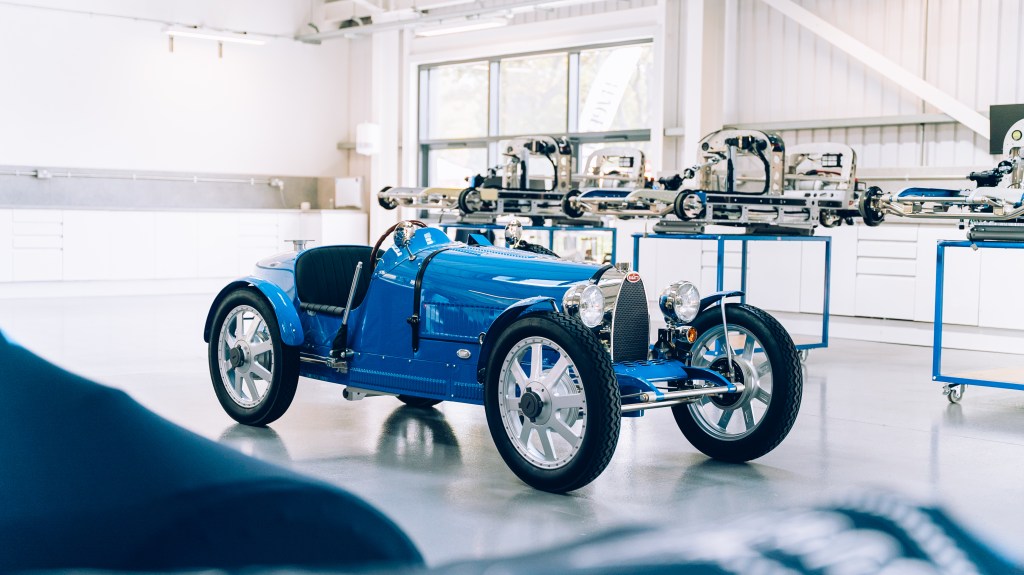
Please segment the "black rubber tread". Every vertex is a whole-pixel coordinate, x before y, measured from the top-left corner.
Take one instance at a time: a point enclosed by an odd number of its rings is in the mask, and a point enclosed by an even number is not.
[[[682,192],[677,194],[673,202],[673,212],[680,221],[689,221],[692,219],[700,219],[706,216],[707,206],[703,207],[698,215],[693,218],[688,217],[684,212],[682,203],[686,197],[694,193],[695,192]]]
[[[476,189],[471,187],[465,189],[460,192],[457,198],[457,206],[463,215],[469,215],[479,210],[472,209],[468,204],[468,195]]]
[[[396,398],[406,405],[415,408],[428,408],[441,403],[442,400],[406,395],[398,395]]]
[[[872,186],[865,191],[858,202],[858,210],[864,224],[870,227],[875,227],[884,222],[884,213],[874,209],[870,205],[872,200],[882,195],[882,190],[876,186]]]
[[[560,257],[555,252],[543,246],[523,241],[515,249],[531,253],[556,257]]]
[[[576,218],[580,218],[586,215],[586,212],[572,204],[572,199],[580,196],[582,191],[573,189],[566,193],[561,202],[562,211],[567,216],[574,219]]]
[[[292,402],[297,386],[299,374],[299,348],[284,345],[280,335],[279,324],[271,306],[256,289],[245,287],[231,293],[223,299],[215,314],[208,346],[208,362],[214,390],[221,405],[228,415],[241,424],[252,426],[264,426],[280,418],[286,411]],[[268,330],[273,336],[273,350],[275,361],[272,383],[263,401],[255,407],[247,409],[239,406],[230,398],[221,380],[217,356],[217,349],[220,329],[229,311],[240,305],[248,305],[256,309],[268,324]]]
[[[803,388],[803,372],[798,351],[787,330],[773,316],[758,308],[744,304],[726,304],[727,322],[731,325],[741,325],[751,331],[764,347],[772,368],[772,398],[767,411],[757,429],[750,435],[741,439],[730,441],[714,438],[703,431],[695,421],[686,404],[676,405],[671,408],[678,426],[688,440],[699,450],[710,457],[724,461],[740,463],[756,459],[770,452],[784,440],[794,425],[800,408]],[[692,325],[700,334],[721,323],[721,310],[717,305],[701,313]]]
[[[523,481],[536,489],[556,493],[564,493],[584,487],[598,477],[608,465],[616,449],[621,425],[621,402],[618,385],[609,353],[594,334],[578,320],[552,310],[529,314],[517,320],[501,334],[488,361],[485,379],[485,408],[489,429],[500,455],[513,472]],[[573,359],[582,381],[587,399],[587,432],[577,456],[563,468],[556,470],[542,470],[525,461],[510,442],[498,411],[497,388],[501,365],[512,346],[525,338],[542,335],[558,343]]]

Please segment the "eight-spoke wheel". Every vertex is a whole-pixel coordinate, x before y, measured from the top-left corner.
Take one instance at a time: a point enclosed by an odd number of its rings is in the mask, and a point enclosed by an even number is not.
[[[214,330],[209,345],[209,366],[215,392],[222,406],[231,417],[240,423],[259,426],[268,424],[283,415],[293,399],[298,379],[298,349],[283,344],[274,312],[260,295],[248,289],[240,289],[226,297],[217,310],[214,321]]]
[[[672,406],[676,422],[687,439],[702,452],[717,459],[742,463],[759,457],[775,448],[785,437],[793,426],[799,409],[802,392],[802,372],[798,353],[788,333],[773,317],[759,309],[742,304],[728,304],[726,308],[728,331],[722,324],[721,308],[715,307],[702,313],[693,324],[699,335],[692,347],[692,365],[711,369],[732,378],[732,382],[744,385],[741,392],[705,397],[692,403]],[[732,347],[731,371],[727,343]]]
[[[489,359],[485,389],[485,406],[490,432],[503,459],[520,479],[538,489],[554,492],[567,492],[582,487],[597,477],[610,461],[618,439],[620,424],[620,401],[618,388],[609,356],[593,333],[576,320],[554,312],[544,312],[527,316],[517,321],[501,334]]]

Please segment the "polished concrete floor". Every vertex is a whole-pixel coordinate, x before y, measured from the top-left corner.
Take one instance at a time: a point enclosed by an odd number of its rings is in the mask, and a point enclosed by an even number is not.
[[[624,421],[619,447],[607,471],[592,484],[566,497],[538,492],[521,483],[504,465],[492,443],[481,408],[447,403],[430,410],[407,409],[390,397],[346,402],[339,386],[303,379],[290,412],[267,429],[238,426],[222,411],[211,389],[202,332],[210,296],[0,301],[0,328],[20,343],[61,366],[126,391],[153,411],[199,434],[344,487],[378,506],[410,534],[431,565],[464,558],[503,555],[569,541],[611,526],[633,523],[691,525],[695,531],[750,510],[822,501],[851,489],[881,488],[942,505],[995,546],[1021,559],[1024,553],[1017,544],[1024,535],[1024,392],[975,387],[968,390],[961,405],[949,405],[930,376],[931,349],[836,340],[829,349],[813,351],[807,363],[803,406],[793,432],[775,451],[748,465],[730,465],[708,460],[686,442],[666,409]],[[947,371],[1024,365],[1024,356],[949,351],[946,356]]]

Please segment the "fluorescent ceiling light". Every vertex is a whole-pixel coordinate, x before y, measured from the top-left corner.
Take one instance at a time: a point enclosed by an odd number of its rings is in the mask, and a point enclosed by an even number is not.
[[[496,28],[508,25],[508,20],[504,18],[492,18],[490,19],[481,19],[467,20],[457,23],[426,27],[416,29],[415,36],[424,37],[428,37]]]
[[[243,33],[213,31],[196,27],[196,28],[176,26],[165,28],[164,33],[172,37],[183,37],[231,43],[235,43],[253,45],[264,45],[266,40],[250,37]]]

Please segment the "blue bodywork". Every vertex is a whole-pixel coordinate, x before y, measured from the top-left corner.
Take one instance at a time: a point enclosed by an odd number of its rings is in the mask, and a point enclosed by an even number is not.
[[[497,336],[516,319],[539,310],[560,311],[563,294],[573,285],[590,280],[602,267],[594,264],[568,262],[551,257],[487,245],[468,246],[451,240],[442,231],[430,227],[417,231],[407,248],[390,247],[373,271],[364,299],[350,313],[347,344],[354,352],[346,373],[318,362],[301,362],[300,376],[376,391],[482,405],[484,369]],[[301,309],[296,290],[295,263],[306,252],[282,254],[259,262],[253,274],[226,285],[213,303],[204,334],[209,342],[214,314],[223,298],[238,288],[257,289],[274,309],[285,345],[299,346],[302,358],[327,358],[342,320],[340,316]],[[658,359],[614,364],[624,405],[639,393],[663,395],[657,387],[682,380],[702,380],[732,388],[727,380],[714,371],[691,367],[678,360]],[[414,291],[418,272],[429,258],[429,264],[422,276],[421,305],[414,311]],[[415,313],[419,318],[419,337],[414,341],[415,326],[408,321]]]

